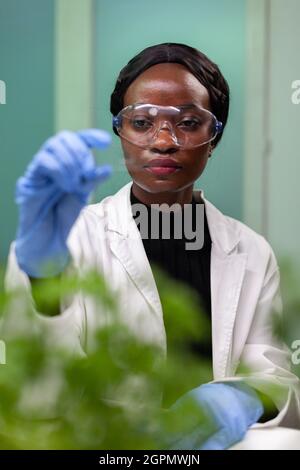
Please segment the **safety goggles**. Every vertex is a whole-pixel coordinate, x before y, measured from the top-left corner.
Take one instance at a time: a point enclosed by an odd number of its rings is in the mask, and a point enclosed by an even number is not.
[[[175,146],[187,149],[198,147],[213,141],[217,135],[222,131],[222,123],[209,111],[195,104],[179,106],[161,106],[149,104],[134,104],[126,107],[121,110],[118,115],[113,117],[113,125],[117,130],[118,134],[124,139],[133,144],[143,148],[149,148],[149,146],[153,146],[161,133],[167,131],[172,142]]]

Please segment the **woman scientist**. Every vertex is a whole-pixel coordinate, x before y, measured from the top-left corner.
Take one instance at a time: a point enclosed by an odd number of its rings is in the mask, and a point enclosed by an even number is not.
[[[201,176],[214,149],[220,140],[227,120],[229,105],[229,88],[218,67],[198,50],[182,44],[166,43],[146,48],[132,59],[119,74],[111,99],[114,132],[120,136],[126,167],[133,181],[97,204],[86,206],[90,192],[112,172],[108,165],[96,167],[90,148],[106,148],[110,137],[103,131],[91,129],[78,132],[64,131],[46,141],[29,166],[25,174],[17,183],[17,201],[20,210],[19,225],[16,240],[11,249],[7,278],[8,286],[21,281],[28,286],[33,279],[59,275],[70,261],[78,271],[96,267],[119,295],[122,314],[130,329],[145,341],[152,341],[166,349],[166,335],[160,298],[151,268],[152,262],[158,263],[174,277],[185,282],[196,289],[211,320],[212,330],[212,354],[214,381],[197,387],[192,392],[200,403],[212,412],[219,429],[202,448],[219,449],[226,448],[243,437],[248,428],[255,423],[259,426],[282,425],[297,426],[299,419],[297,404],[297,379],[289,371],[289,359],[286,349],[272,336],[272,316],[280,307],[278,266],[272,250],[266,240],[243,224],[223,214],[194,189],[194,183]],[[134,208],[137,203],[153,214],[151,204],[170,206],[178,205],[184,214],[191,207],[192,220],[197,222],[197,207],[204,208],[202,224],[204,240],[192,249],[187,249],[185,233],[180,240],[174,237],[142,237]],[[56,338],[88,351],[90,332],[101,320],[102,315],[88,297],[78,295],[71,305],[53,317],[36,314]],[[272,397],[277,411],[271,420],[259,424],[263,411],[260,393],[269,393],[270,385],[278,386],[281,392]],[[239,362],[248,367],[252,373],[242,378],[235,374]]]

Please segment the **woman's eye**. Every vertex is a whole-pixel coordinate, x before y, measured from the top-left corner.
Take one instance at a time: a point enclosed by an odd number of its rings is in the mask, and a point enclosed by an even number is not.
[[[131,121],[132,126],[137,129],[145,130],[149,129],[152,125],[151,121],[144,119],[138,119],[136,118]]]
[[[197,129],[201,124],[198,120],[194,119],[183,119],[179,124],[179,126],[184,128],[187,129],[194,130],[192,129]]]

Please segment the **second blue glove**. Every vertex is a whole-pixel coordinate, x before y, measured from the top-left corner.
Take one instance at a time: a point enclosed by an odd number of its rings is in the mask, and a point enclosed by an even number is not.
[[[178,410],[183,403],[187,400],[194,399],[199,406],[206,419],[195,428],[183,435],[179,436],[170,444],[169,449],[204,450],[220,450],[227,449],[236,443],[243,439],[249,427],[258,421],[263,413],[263,406],[255,391],[251,387],[240,381],[235,382],[217,383],[211,383],[202,385],[192,390],[179,399],[170,409],[174,411]],[[213,430],[210,436],[208,436],[205,427],[209,422]]]

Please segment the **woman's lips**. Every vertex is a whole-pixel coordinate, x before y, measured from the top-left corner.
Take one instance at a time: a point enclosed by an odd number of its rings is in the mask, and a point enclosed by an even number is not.
[[[178,163],[177,161],[171,158],[162,158],[162,157],[158,159],[152,159],[146,166],[146,170],[147,170],[153,174],[158,175],[166,175],[174,173],[178,171],[182,168]]]
[[[171,167],[163,166],[161,167],[157,166],[152,166],[150,167],[146,167],[146,170],[156,175],[166,175],[171,174],[180,170],[182,168],[178,167]]]

